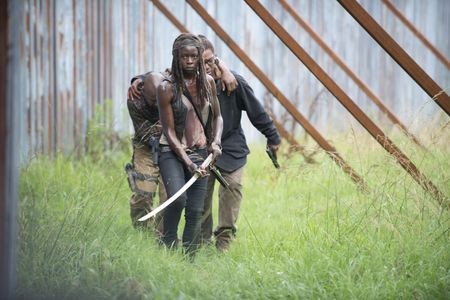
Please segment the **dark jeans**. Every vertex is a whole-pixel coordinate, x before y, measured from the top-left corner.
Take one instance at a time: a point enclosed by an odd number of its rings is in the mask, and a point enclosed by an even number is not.
[[[164,231],[162,240],[168,247],[176,246],[178,238],[177,233],[182,211],[185,209],[185,225],[182,239],[183,245],[188,252],[192,253],[198,248],[200,237],[201,219],[203,211],[204,201],[207,185],[207,178],[199,178],[191,187],[176,200],[165,209],[164,216]],[[173,151],[161,152],[159,164],[161,175],[166,189],[168,199],[177,192],[192,176],[192,175]],[[192,161],[198,165],[200,165],[206,157],[207,153],[206,149],[200,149],[189,155]]]

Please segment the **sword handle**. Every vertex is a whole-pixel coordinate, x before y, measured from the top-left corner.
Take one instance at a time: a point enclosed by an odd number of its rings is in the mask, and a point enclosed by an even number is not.
[[[269,146],[266,147],[266,152],[271,160],[275,168],[280,168],[280,166],[278,162],[275,154]]]

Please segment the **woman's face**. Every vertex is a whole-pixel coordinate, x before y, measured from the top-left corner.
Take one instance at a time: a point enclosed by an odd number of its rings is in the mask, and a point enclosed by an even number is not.
[[[194,46],[186,46],[180,49],[180,57],[182,70],[186,72],[191,72],[196,71],[198,64],[200,59],[198,49]]]

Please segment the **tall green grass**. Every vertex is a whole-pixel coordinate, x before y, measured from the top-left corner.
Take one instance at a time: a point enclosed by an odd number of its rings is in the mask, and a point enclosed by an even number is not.
[[[351,133],[340,137],[337,147],[354,168],[363,176],[371,189],[368,193],[359,191],[347,175],[323,153],[316,154],[317,164],[307,164],[299,154],[286,159],[280,158],[282,169],[275,170],[264,152],[263,145],[253,145],[245,175],[244,196],[236,239],[227,253],[218,253],[213,246],[203,246],[193,262],[185,259],[180,251],[169,251],[157,245],[152,234],[134,230],[130,224],[128,201],[130,194],[123,169],[130,156],[128,152],[107,153],[94,159],[90,156],[74,161],[59,157],[52,161],[45,158],[34,159],[21,171],[18,255],[18,281],[17,294],[19,299],[315,299],[450,299],[450,215],[378,146]],[[446,195],[450,196],[450,151],[448,142],[433,144],[426,152],[400,138],[401,146],[420,168]]]

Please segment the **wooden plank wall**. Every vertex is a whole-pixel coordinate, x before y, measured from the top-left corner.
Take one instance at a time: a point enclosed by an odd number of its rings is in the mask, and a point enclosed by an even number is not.
[[[84,154],[89,120],[95,117],[100,122],[124,134],[132,132],[126,110],[126,92],[129,80],[133,75],[150,70],[162,70],[170,65],[172,41],[180,32],[147,0],[21,0],[18,5],[18,51],[20,58],[15,67],[22,82],[18,96],[22,109],[17,122],[24,125],[21,130],[20,153],[23,160],[40,153],[51,156],[58,152]],[[289,2],[323,39],[414,133],[425,123],[432,125],[449,119],[440,109],[356,22],[337,2],[325,0],[290,0]],[[347,131],[350,125],[359,126],[346,111],[290,52],[242,0],[219,1],[201,0],[202,4],[228,33],[288,97],[296,100],[297,107],[320,131],[333,133]],[[388,132],[392,124],[367,97],[333,62],[296,23],[276,0],[261,1],[306,50],[371,118]],[[437,83],[448,91],[450,86],[450,72],[395,16],[381,1],[361,0],[361,4]],[[416,1],[397,0],[392,2],[446,57],[450,57],[450,17],[450,1],[442,0]],[[189,6],[183,0],[167,0],[163,3],[193,32],[206,34],[216,45],[216,51],[230,67],[246,77],[261,100],[268,92],[261,84]],[[279,105],[274,110],[281,119],[285,111]],[[298,126],[290,126],[286,127],[296,133],[303,132]],[[260,136],[248,129],[250,140]]]

